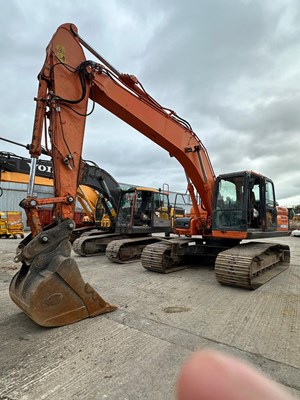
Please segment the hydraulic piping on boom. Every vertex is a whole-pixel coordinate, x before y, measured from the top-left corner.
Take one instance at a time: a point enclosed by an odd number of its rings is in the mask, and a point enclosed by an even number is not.
[[[101,298],[90,285],[84,283],[76,263],[70,256],[70,245],[68,240],[73,229],[74,201],[78,184],[81,158],[88,102],[97,103],[111,112],[167,151],[179,161],[186,174],[193,207],[189,217],[176,219],[176,232],[181,235],[191,236],[190,240],[177,238],[145,246],[142,255],[142,264],[146,269],[162,272],[168,272],[185,267],[186,259],[194,259],[199,265],[203,259],[208,258],[214,262],[217,280],[222,284],[254,289],[288,266],[290,254],[288,246],[274,243],[250,242],[243,245],[242,240],[288,235],[288,228],[284,226],[285,210],[277,210],[274,185],[271,179],[249,170],[215,176],[207,151],[188,123],[171,110],[163,107],[145,91],[141,83],[134,76],[120,73],[87,44],[79,35],[75,25],[67,23],[60,26],[52,38],[46,50],[46,59],[39,76],[39,86],[36,111],[30,153],[34,160],[41,155],[43,127],[47,118],[45,143],[52,143],[48,151],[52,158],[55,193],[52,199],[36,199],[32,197],[32,189],[23,203],[32,233],[31,238],[19,247],[16,261],[22,261],[22,268],[11,281],[10,292],[12,300],[38,324],[48,326],[62,325],[114,310],[112,306]],[[46,203],[55,205],[56,226],[43,232],[35,207]],[[86,60],[82,47],[87,48],[99,61]],[[202,204],[197,203],[198,194]]]

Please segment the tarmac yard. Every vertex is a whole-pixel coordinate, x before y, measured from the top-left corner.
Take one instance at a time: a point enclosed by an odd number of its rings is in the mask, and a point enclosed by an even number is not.
[[[203,348],[217,349],[247,361],[287,388],[296,398],[300,400],[300,237],[288,237],[275,240],[291,246],[291,267],[255,291],[232,288],[217,284],[212,267],[194,267],[166,275],[162,275],[144,270],[139,262],[125,265],[113,264],[104,256],[83,258],[75,257],[85,281],[89,282],[105,300],[118,306],[117,311],[71,325],[53,329],[42,328],[33,323],[10,299],[8,289],[11,278],[17,272],[13,259],[19,240],[1,239],[0,244],[0,400],[32,400],[47,399],[52,400],[87,399],[132,400],[139,399],[164,400],[175,399],[175,384],[181,365],[194,351]]]

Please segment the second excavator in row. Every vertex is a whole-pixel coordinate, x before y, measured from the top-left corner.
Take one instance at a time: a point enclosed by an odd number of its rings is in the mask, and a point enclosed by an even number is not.
[[[74,251],[81,256],[90,256],[106,254],[111,261],[119,263],[131,262],[140,259],[143,248],[148,244],[153,243],[159,240],[156,236],[152,236],[152,233],[162,233],[171,234],[173,221],[171,211],[174,209],[170,206],[168,192],[157,189],[135,186],[130,186],[123,190],[118,182],[106,171],[98,166],[95,162],[82,160],[79,184],[77,191],[77,199],[83,208],[90,223],[74,229],[70,238]],[[30,159],[11,153],[0,151],[0,182],[23,183],[28,183]],[[52,171],[52,162],[44,159],[39,159],[35,170],[35,184],[45,186],[53,186]],[[49,216],[54,212],[41,206],[38,210],[40,220],[43,220],[44,211],[50,211]],[[53,221],[50,218],[49,225]]]
[[[55,194],[48,202],[55,205],[55,226],[43,232],[36,210],[40,200],[32,197],[32,189],[29,184],[29,194],[22,204],[26,211],[32,234],[29,241],[19,246],[15,261],[22,262],[22,267],[11,281],[10,294],[13,301],[38,324],[45,326],[59,326],[115,310],[88,284],[83,281],[75,260],[71,257],[69,239],[73,229],[74,201],[78,184],[88,102],[97,103],[127,123],[176,158],[183,167],[188,183],[188,189],[193,205],[190,216],[175,219],[175,227],[178,237],[166,239],[161,237],[161,242],[147,245],[142,251],[142,264],[146,269],[161,272],[167,272],[186,267],[187,263],[214,262],[216,277],[221,284],[254,289],[288,267],[290,258],[289,247],[279,243],[248,240],[288,235],[287,210],[276,205],[274,185],[271,179],[250,170],[223,174],[216,177],[206,149],[188,122],[169,109],[162,106],[146,92],[142,84],[134,76],[120,73],[81,38],[75,25],[68,23],[60,26],[52,38],[46,50],[46,59],[39,76],[39,87],[32,140],[29,151],[32,159],[32,169],[41,152],[43,131],[47,132],[45,142],[52,144],[48,154],[52,157]],[[83,46],[98,60],[90,61],[85,58]],[[124,212],[123,226],[125,230],[134,216],[130,214],[129,221]]]

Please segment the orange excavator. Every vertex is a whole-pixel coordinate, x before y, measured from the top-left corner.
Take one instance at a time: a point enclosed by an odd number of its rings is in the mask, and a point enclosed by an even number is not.
[[[288,235],[287,209],[276,207],[274,185],[271,179],[250,170],[215,176],[207,151],[187,121],[181,118],[173,111],[163,107],[147,93],[135,76],[120,73],[81,38],[75,25],[68,23],[60,26],[52,38],[46,50],[46,60],[38,77],[39,85],[32,140],[29,151],[32,159],[28,196],[22,204],[26,212],[32,235],[27,242],[21,242],[14,261],[23,263],[20,270],[13,278],[10,287],[10,297],[33,321],[44,326],[60,326],[112,311],[116,308],[106,302],[89,284],[84,282],[75,261],[71,256],[70,236],[74,227],[74,201],[78,184],[85,125],[89,100],[102,106],[127,123],[174,156],[183,167],[188,181],[188,188],[193,204],[189,217],[175,219],[176,231],[180,236],[168,239],[162,238],[161,243],[147,245],[142,252],[142,263],[145,268],[160,272],[169,272],[186,266],[186,262],[192,259],[200,264],[202,260],[214,260],[217,280],[222,284],[254,289],[289,266],[290,252],[288,246],[272,242],[248,241],[241,243],[244,239],[266,238]],[[42,135],[45,130],[45,146],[52,159],[55,196],[49,199],[36,199],[31,195],[36,161],[41,154],[42,144]],[[41,204],[55,204],[55,226],[45,231],[41,228],[36,207]],[[85,60],[83,46],[97,58],[97,62]],[[47,148],[47,143],[51,143],[51,148]]]

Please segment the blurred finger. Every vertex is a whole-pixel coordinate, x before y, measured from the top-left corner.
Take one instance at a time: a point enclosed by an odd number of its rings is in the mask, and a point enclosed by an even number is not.
[[[203,351],[195,354],[183,367],[179,377],[177,390],[178,400],[293,400],[293,397],[287,393],[277,384],[247,365],[235,359],[213,351]]]

